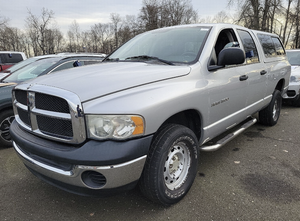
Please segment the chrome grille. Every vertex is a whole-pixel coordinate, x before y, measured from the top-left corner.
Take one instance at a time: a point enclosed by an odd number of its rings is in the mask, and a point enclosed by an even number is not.
[[[75,144],[82,143],[86,139],[85,124],[80,101],[77,95],[65,90],[42,85],[21,85],[16,86],[13,92],[13,105],[15,114],[15,118],[19,125],[25,129],[28,130],[37,135],[45,137],[49,139]],[[77,114],[79,110],[81,114]]]
[[[28,111],[26,111],[20,108],[17,108],[20,119],[28,126],[30,126],[30,123]]]
[[[37,115],[37,122],[41,131],[47,134],[54,136],[60,136],[64,138],[68,139],[71,137],[73,137],[72,125],[71,120],[58,119],[50,117],[39,115]]]
[[[26,91],[16,90],[15,93],[16,100],[19,100],[17,101],[24,105],[27,105],[27,93]]]
[[[66,113],[70,113],[69,106],[66,100],[63,99],[58,97],[40,93],[35,93],[35,100],[36,108],[46,110],[52,111]]]

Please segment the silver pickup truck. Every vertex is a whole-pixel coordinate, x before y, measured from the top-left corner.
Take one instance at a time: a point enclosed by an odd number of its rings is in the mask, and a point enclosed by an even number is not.
[[[154,201],[166,205],[174,204],[184,197],[190,189],[197,172],[199,151],[213,151],[218,149],[258,120],[263,124],[271,126],[276,124],[279,118],[283,94],[287,91],[291,69],[281,42],[277,35],[268,33],[250,30],[243,27],[227,24],[196,24],[171,27],[155,30],[138,35],[105,58],[101,64],[78,68],[42,77],[17,85],[13,91],[13,102],[15,119],[10,128],[14,148],[24,163],[33,174],[49,183],[68,191],[84,195],[106,195],[128,190],[138,185],[145,196]],[[257,119],[252,117],[258,111]]]

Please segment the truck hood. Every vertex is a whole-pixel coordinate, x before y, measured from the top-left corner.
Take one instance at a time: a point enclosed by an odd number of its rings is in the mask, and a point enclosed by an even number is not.
[[[74,68],[43,76],[27,82],[25,83],[44,85],[61,88],[72,92],[78,95],[82,102],[98,97],[146,84],[182,76],[189,74],[190,70],[190,66],[175,66],[156,64],[152,64],[140,62],[111,62]]]

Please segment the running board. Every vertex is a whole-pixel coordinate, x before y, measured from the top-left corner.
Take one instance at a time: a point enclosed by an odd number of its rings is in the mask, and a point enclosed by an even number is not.
[[[228,134],[224,137],[223,138],[218,140],[218,141],[211,145],[206,145],[200,146],[200,150],[203,151],[207,151],[207,152],[211,151],[215,151],[217,150],[227,143],[240,134],[248,128],[257,122],[257,120],[258,119],[250,117],[249,120],[240,126],[235,131]]]

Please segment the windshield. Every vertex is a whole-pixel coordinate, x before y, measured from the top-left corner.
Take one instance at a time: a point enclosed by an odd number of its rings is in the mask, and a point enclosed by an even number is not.
[[[20,82],[34,78],[38,77],[39,75],[43,74],[44,71],[54,64],[58,62],[61,58],[46,58],[48,59],[44,59],[33,62],[22,68],[14,72],[10,75],[2,80],[4,82]]]
[[[298,51],[286,51],[286,52],[288,59],[289,63],[294,66],[300,66],[300,50]]]
[[[11,73],[29,64],[30,63],[31,63],[37,60],[37,58],[35,57],[31,57],[33,58],[29,58],[23,61],[17,63],[9,68],[8,69],[10,73],[11,71]]]
[[[190,63],[195,62],[200,54],[200,50],[210,29],[206,27],[201,27],[188,27],[170,28],[160,29],[145,33],[137,36],[122,46],[109,56],[105,61],[129,61],[144,60],[156,58],[160,59],[162,61],[167,61],[171,63]]]

